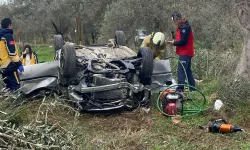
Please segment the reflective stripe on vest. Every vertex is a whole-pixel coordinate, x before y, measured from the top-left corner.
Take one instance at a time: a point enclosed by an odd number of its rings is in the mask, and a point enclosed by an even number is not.
[[[2,65],[6,65],[6,62],[10,61],[9,58],[8,50],[7,50],[6,46],[6,42],[4,40],[0,40],[0,64],[2,69]]]

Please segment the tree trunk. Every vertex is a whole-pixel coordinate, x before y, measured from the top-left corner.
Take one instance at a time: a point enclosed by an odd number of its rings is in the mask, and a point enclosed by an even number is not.
[[[95,35],[92,31],[91,35],[92,39],[92,43],[95,44]]]
[[[81,34],[80,25],[81,27],[80,20],[80,16],[78,13],[78,16],[76,18],[76,38],[77,36],[76,40],[77,39],[76,43],[79,44],[80,44],[81,38],[80,39]]]
[[[241,76],[244,77],[245,77],[250,80],[250,20],[249,22],[250,15],[250,11],[249,13],[250,7],[250,1],[242,0],[235,0],[236,7],[238,11],[238,16],[239,22],[243,30],[244,34],[244,42],[243,49],[239,63],[236,69],[236,73]]]
[[[240,75],[249,79],[250,81],[250,30],[245,30],[244,39],[244,43],[243,50],[241,56],[240,61],[237,67],[236,73]]]
[[[35,32],[34,35],[34,45],[37,45],[37,40]]]
[[[46,44],[47,42],[47,38],[45,32],[43,32],[42,35],[42,40],[43,44]]]

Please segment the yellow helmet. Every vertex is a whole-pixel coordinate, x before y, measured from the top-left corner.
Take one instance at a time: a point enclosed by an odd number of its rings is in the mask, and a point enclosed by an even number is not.
[[[161,32],[156,32],[153,36],[152,40],[155,45],[158,46],[162,46],[165,42],[165,35]]]

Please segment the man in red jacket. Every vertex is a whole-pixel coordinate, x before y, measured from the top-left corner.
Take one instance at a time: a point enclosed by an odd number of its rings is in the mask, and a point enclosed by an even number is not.
[[[189,85],[190,85],[194,87],[195,86],[195,82],[194,78],[192,74],[191,65],[191,60],[194,55],[194,40],[193,33],[191,27],[186,19],[182,19],[181,13],[175,12],[172,15],[172,19],[174,23],[177,27],[176,32],[176,39],[171,41],[168,41],[169,44],[173,46],[176,46],[176,54],[179,55],[178,74],[178,84],[185,84],[186,82],[187,81]],[[177,91],[183,91],[185,87],[181,86],[177,86]],[[186,70],[186,75],[185,73]],[[187,80],[186,78],[187,75]],[[185,72],[184,70],[185,68]]]

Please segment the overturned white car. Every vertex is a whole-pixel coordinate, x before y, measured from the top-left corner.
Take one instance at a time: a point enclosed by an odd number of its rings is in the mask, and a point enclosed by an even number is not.
[[[149,99],[152,92],[158,92],[164,86],[172,84],[172,75],[169,62],[168,60],[153,61],[152,52],[150,48],[140,48],[138,53],[123,45],[125,41],[123,31],[117,31],[115,39],[106,44],[83,46],[72,43],[64,43],[61,36],[57,34],[54,38],[56,54],[55,61],[42,63],[24,67],[25,72],[21,73],[20,72],[21,86],[20,92],[27,97],[37,93],[40,91],[53,91],[61,93],[67,96],[70,100],[74,102],[79,109],[85,111],[104,111],[125,108],[132,109],[142,105],[147,105]]]

